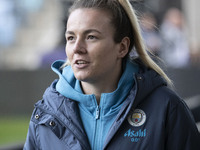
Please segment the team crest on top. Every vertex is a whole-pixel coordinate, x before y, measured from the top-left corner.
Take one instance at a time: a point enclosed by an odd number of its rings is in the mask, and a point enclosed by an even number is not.
[[[129,124],[135,127],[138,127],[144,124],[146,120],[146,115],[144,111],[140,109],[136,109],[132,112],[134,113],[132,113],[128,116],[128,120]]]

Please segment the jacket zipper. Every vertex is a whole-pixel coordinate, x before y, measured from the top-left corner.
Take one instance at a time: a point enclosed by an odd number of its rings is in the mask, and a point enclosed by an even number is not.
[[[98,105],[96,109],[96,114],[95,119],[98,120],[100,116],[100,107]]]
[[[99,129],[100,123],[100,108],[98,105],[96,108],[95,121],[96,119],[95,125],[96,123],[95,127],[95,131],[94,140],[93,150],[97,150],[97,148],[98,148],[100,143],[99,142],[98,137],[99,139],[99,131],[100,127]]]

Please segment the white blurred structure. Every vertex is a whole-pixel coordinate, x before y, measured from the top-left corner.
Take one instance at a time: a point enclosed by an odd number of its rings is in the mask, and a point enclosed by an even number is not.
[[[13,44],[15,38],[16,26],[16,19],[14,15],[14,2],[13,4],[12,0],[1,0],[0,3],[0,45],[5,48],[12,44]],[[1,48],[0,50],[2,50]]]
[[[57,46],[60,40],[62,34],[60,29],[61,27],[61,21],[63,16],[61,13],[60,2],[56,0],[43,0],[42,4],[39,0],[39,7],[35,7],[37,6],[32,4],[38,1],[32,0],[33,1],[23,0],[16,0],[22,2],[21,5],[27,9],[20,13],[27,13],[28,9],[30,11],[26,17],[26,23],[21,25],[23,26],[17,30],[15,44],[10,46],[10,47],[0,51],[0,67],[3,69],[26,69],[31,70],[36,69],[40,66],[41,56],[46,53],[47,53]]]
[[[198,63],[200,63],[200,25],[199,27],[200,21],[200,16],[199,18],[200,11],[199,7],[200,5],[200,1],[198,0],[182,0],[183,7],[184,13],[186,17],[186,21],[188,28],[189,40],[191,47],[191,51],[193,58],[193,59],[197,59]]]

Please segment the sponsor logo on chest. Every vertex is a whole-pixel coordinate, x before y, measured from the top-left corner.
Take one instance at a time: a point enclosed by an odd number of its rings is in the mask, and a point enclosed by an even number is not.
[[[126,137],[130,138],[131,142],[137,142],[141,140],[143,138],[145,138],[147,133],[146,134],[146,129],[142,130],[141,129],[137,131],[129,129],[124,135],[124,137]]]
[[[146,119],[146,115],[144,111],[140,109],[136,109],[134,110],[130,113],[130,114],[127,119],[130,125],[134,127],[139,127],[143,125],[145,123]],[[134,130],[132,129],[130,129],[124,133],[124,137],[129,138],[131,142],[138,142],[142,139],[146,137],[147,133],[147,130],[145,129],[140,129],[134,128]]]
[[[146,119],[146,115],[144,111],[140,109],[136,109],[132,112],[134,113],[132,113],[128,116],[128,120],[129,124],[135,127],[137,127],[141,126],[145,123]]]

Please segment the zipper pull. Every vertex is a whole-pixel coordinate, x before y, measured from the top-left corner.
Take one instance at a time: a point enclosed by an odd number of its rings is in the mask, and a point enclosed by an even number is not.
[[[100,107],[98,105],[96,109],[96,114],[95,119],[98,120],[100,116]]]

